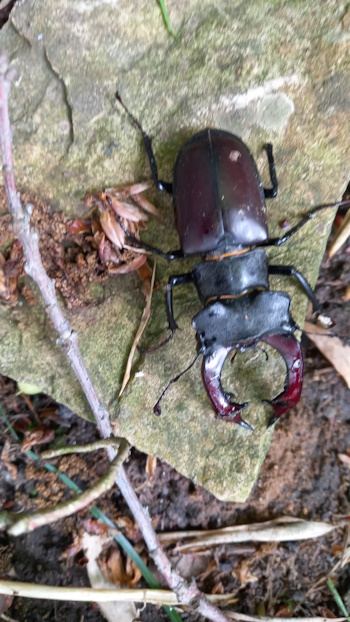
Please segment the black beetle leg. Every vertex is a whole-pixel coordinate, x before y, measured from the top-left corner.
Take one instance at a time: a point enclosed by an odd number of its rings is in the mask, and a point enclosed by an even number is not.
[[[169,328],[172,332],[172,336],[178,327],[178,326],[175,320],[173,311],[173,307],[172,288],[179,285],[187,284],[193,282],[193,277],[192,272],[179,275],[174,275],[170,276],[168,282],[166,290],[166,309]]]
[[[266,143],[265,148],[267,154],[269,167],[269,171],[272,188],[264,188],[264,193],[266,199],[274,198],[277,196],[278,186],[278,182],[276,172],[274,159],[273,152],[273,147],[271,143]]]
[[[270,274],[290,276],[297,278],[306,295],[312,303],[313,308],[313,312],[319,314],[321,311],[321,307],[310,285],[304,276],[292,266],[269,265],[268,270]]]
[[[159,190],[172,194],[172,184],[168,182],[161,181],[158,177],[158,170],[152,146],[152,140],[143,129],[140,123],[137,118],[132,115],[122,100],[121,96],[117,91],[115,95],[116,99],[121,105],[124,109],[133,123],[141,132],[146,151],[150,166],[153,179],[155,184]]]
[[[113,208],[113,204],[112,201],[108,195],[106,195],[106,199],[110,206],[118,223],[122,229],[126,236],[131,246],[133,246],[142,249],[147,252],[149,252],[160,256],[170,261],[176,259],[180,259],[184,257],[183,251],[181,249],[169,252],[165,252],[158,248],[143,242],[139,240],[134,236],[130,232],[125,226],[123,221]]]
[[[173,306],[172,289],[174,286],[191,283],[193,279],[192,273],[186,273],[181,275],[173,275],[169,277],[168,283],[166,289],[166,310],[168,322],[168,327],[170,331],[170,335],[155,346],[154,346],[143,351],[147,353],[154,352],[165,345],[173,338],[175,331],[179,328],[175,320],[173,310]]]
[[[337,208],[350,205],[350,200],[345,200],[334,203],[324,204],[316,207],[309,212],[302,218],[300,222],[285,233],[282,237],[278,238],[269,238],[265,240],[254,245],[255,247],[276,246],[278,247],[287,241],[296,233],[310,220],[320,211],[325,209],[332,208]]]

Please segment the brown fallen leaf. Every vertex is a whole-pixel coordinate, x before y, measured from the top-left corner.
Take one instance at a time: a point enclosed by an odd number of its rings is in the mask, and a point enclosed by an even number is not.
[[[350,457],[349,455],[340,453],[339,455],[338,453],[338,457],[344,465],[350,468]]]
[[[99,557],[99,566],[102,573],[109,582],[119,587],[126,586],[130,588],[134,587],[137,584],[141,577],[141,572],[130,558],[127,556],[125,566],[120,549],[114,543]]]
[[[342,299],[344,302],[348,302],[350,299],[350,286],[347,286],[343,295],[342,294]]]
[[[32,447],[39,444],[49,443],[53,441],[55,437],[54,430],[39,428],[30,433],[24,440],[22,444],[21,449],[23,452],[28,451]]]
[[[350,387],[350,346],[343,343],[343,341],[336,337],[328,337],[325,335],[329,335],[329,330],[325,330],[314,324],[309,322],[305,322],[304,329],[308,337],[317,347],[323,355],[333,366],[336,370],[344,379],[349,389]]]
[[[250,570],[251,563],[247,560],[242,560],[238,567],[238,568],[232,570],[232,575],[240,581],[242,587],[249,583],[258,582],[259,578],[251,573]]]
[[[340,226],[333,240],[328,249],[328,257],[331,258],[341,247],[345,243],[347,239],[350,235],[350,208],[346,214],[341,225]]]
[[[147,458],[146,465],[145,469],[148,476],[151,479],[154,475],[157,464],[157,457],[155,456],[148,455]]]
[[[106,589],[116,587],[107,580],[104,572],[101,568],[100,561],[102,548],[106,542],[103,537],[94,535],[94,536],[85,533],[82,540],[85,554],[88,559],[87,571],[92,587]],[[134,603],[122,601],[100,603],[98,605],[107,621],[121,620],[123,622],[134,622],[138,617],[138,613]],[[112,576],[118,577],[118,571],[112,568]],[[120,571],[120,579],[125,571],[119,565]],[[114,557],[114,563],[119,564],[118,560]]]

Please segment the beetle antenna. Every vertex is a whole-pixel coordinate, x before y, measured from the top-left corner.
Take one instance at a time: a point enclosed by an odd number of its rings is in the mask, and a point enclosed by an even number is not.
[[[141,132],[143,136],[143,137],[145,141],[145,135],[150,142],[152,141],[144,131],[139,121],[128,109],[124,103],[118,91],[116,91],[115,96],[117,100],[121,105],[133,123]]]
[[[160,404],[166,393],[172,384],[176,382],[188,371],[192,368],[202,353],[202,350],[199,350],[199,351],[194,359],[188,367],[171,380],[162,393],[160,397],[155,405],[153,409],[155,415],[160,416],[161,414],[161,409]]]

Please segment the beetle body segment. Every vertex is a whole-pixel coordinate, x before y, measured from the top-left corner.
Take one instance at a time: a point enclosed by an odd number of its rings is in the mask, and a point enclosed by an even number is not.
[[[240,245],[252,245],[267,239],[268,234],[266,209],[263,186],[254,160],[248,148],[239,138],[227,132],[208,128],[193,136],[180,150],[175,164],[173,190],[176,227],[178,232],[182,251],[186,255],[203,255],[209,252],[240,247]]]

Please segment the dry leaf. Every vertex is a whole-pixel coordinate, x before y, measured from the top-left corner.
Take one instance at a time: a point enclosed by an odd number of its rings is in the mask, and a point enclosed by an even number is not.
[[[343,295],[342,294],[342,299],[345,303],[346,302],[350,301],[350,286],[347,286],[345,291]]]
[[[114,585],[121,587],[127,583],[127,578],[121,553],[120,549],[112,545],[99,560],[99,566],[102,573],[107,580]]]
[[[350,456],[346,454],[338,454],[338,458],[348,467],[350,467]]]
[[[116,587],[106,580],[99,567],[97,561],[101,553],[105,541],[102,537],[85,533],[82,538],[85,554],[88,558],[87,570],[91,586],[95,588],[114,588]],[[135,606],[133,602],[121,602],[117,602],[99,603],[99,607],[107,620],[111,622],[119,621],[126,622],[134,622],[138,614]]]
[[[215,585],[214,586],[211,591],[212,594],[220,594],[220,595],[224,593],[224,590],[222,582],[220,582]]]
[[[147,458],[145,470],[150,479],[153,478],[157,464],[157,457],[155,456],[148,455]]]
[[[324,606],[320,607],[318,607],[318,612],[324,617],[330,619],[335,619],[336,617],[336,615],[328,608]]]
[[[31,432],[24,440],[22,444],[21,449],[23,452],[27,451],[32,447],[39,444],[49,443],[53,441],[55,437],[55,433],[54,430],[38,428]]]
[[[211,560],[207,566],[204,572],[199,575],[199,577],[201,581],[205,581],[211,574],[217,570],[218,564],[216,560]]]
[[[242,560],[238,567],[232,571],[232,575],[240,581],[243,587],[248,583],[256,582],[260,579],[258,577],[250,573],[250,567],[251,563],[247,560]]]
[[[350,387],[350,346],[345,344],[338,337],[326,337],[329,331],[325,330],[310,322],[305,322],[304,329],[308,337],[317,347],[323,355],[333,366],[336,370],[344,379],[349,389]]]
[[[99,559],[99,566],[102,573],[109,582],[119,587],[127,586],[129,588],[134,587],[139,581],[141,577],[141,572],[130,558],[127,556],[125,567],[120,549],[114,544],[112,544]]]
[[[293,610],[287,605],[285,605],[278,609],[275,613],[275,617],[278,618],[291,618],[293,614]]]
[[[338,230],[333,240],[328,249],[328,257],[331,258],[341,247],[345,243],[347,239],[350,235],[350,208],[346,214],[341,225]]]

